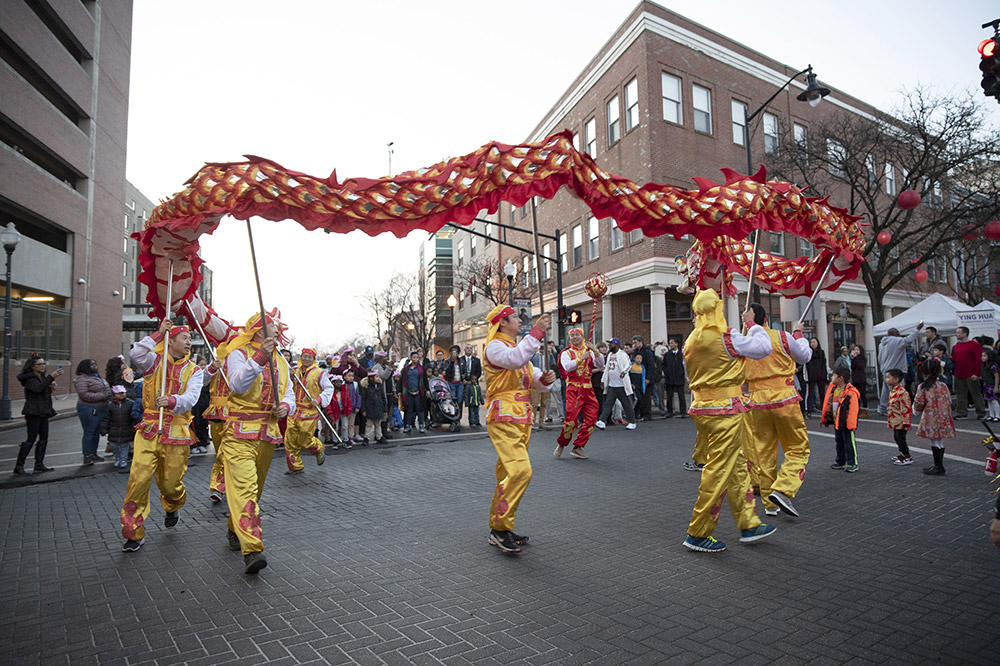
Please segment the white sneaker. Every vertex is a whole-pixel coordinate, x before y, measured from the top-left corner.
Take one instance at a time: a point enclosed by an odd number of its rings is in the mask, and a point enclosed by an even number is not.
[[[766,516],[777,516],[780,511],[781,510],[777,507],[771,508],[766,508],[765,506],[765,512]]]
[[[605,422],[600,420],[598,420],[595,424],[595,428],[599,429],[600,430],[605,430],[606,426]]]
[[[626,426],[626,430],[635,430],[637,426],[636,427],[636,423],[628,423]]]
[[[554,457],[559,458],[562,454],[565,448],[565,446],[559,445],[558,444],[553,453]]]

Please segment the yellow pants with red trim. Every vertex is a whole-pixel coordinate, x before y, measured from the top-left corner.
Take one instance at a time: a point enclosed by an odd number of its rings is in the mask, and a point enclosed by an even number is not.
[[[160,442],[158,435],[151,439],[144,437],[141,431],[136,431],[133,442],[133,457],[123,506],[120,516],[122,537],[132,540],[142,540],[145,535],[144,524],[150,513],[150,490],[154,478],[161,495],[161,504],[165,512],[177,511],[186,503],[186,490],[183,480],[187,469],[190,449],[188,445],[165,444]]]
[[[234,436],[232,424],[228,423],[223,435],[223,457],[227,504],[230,511],[227,528],[237,534],[243,554],[262,551],[263,547],[259,503],[265,481],[274,453],[274,444],[260,439],[241,439]]]
[[[723,500],[728,496],[729,505],[739,530],[752,529],[761,523],[756,513],[755,499],[748,474],[742,447],[743,439],[748,435],[745,414],[693,416],[697,430],[698,442],[705,456],[705,465],[701,472],[701,479],[697,498],[687,533],[694,538],[703,538],[711,535],[717,526]]]
[[[528,447],[531,431],[531,425],[508,422],[496,422],[487,425],[487,430],[498,456],[496,471],[497,483],[491,505],[490,528],[499,531],[513,531],[516,511],[523,496],[530,482],[532,471],[528,451]]]
[[[222,442],[223,432],[225,425],[225,421],[210,421],[210,436],[216,455],[210,475],[210,491],[225,494],[225,484]]]
[[[771,491],[777,491],[794,498],[802,483],[810,452],[808,436],[800,406],[796,403],[770,410],[752,409],[748,414],[752,433],[751,440],[755,450],[756,462],[762,501],[766,509],[777,506],[767,498]],[[784,460],[779,470],[777,464],[777,457],[779,442],[784,454]]]
[[[288,418],[284,439],[285,454],[286,462],[289,470],[297,471],[304,468],[301,451],[305,450],[314,455],[319,456],[324,450],[324,445],[315,435],[318,420],[300,420],[293,416]]]

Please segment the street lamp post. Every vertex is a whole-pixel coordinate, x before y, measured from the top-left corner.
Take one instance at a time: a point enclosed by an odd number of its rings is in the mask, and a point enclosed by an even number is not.
[[[451,333],[450,338],[452,347],[455,343],[454,334],[455,329],[454,324],[454,318],[455,308],[457,304],[457,299],[453,293],[448,296],[447,301],[446,301],[451,313],[450,322]]]
[[[758,108],[751,115],[747,111],[747,107],[744,107],[744,115],[745,141],[747,164],[747,175],[750,176],[754,171],[752,163],[750,122],[768,107],[775,98],[797,78],[803,74],[807,74],[807,88],[796,96],[797,100],[806,102],[813,108],[817,107],[825,96],[830,94],[830,89],[819,86],[810,64],[807,68],[793,75]],[[752,281],[756,273],[760,230],[755,230],[754,235],[754,250],[750,274]],[[751,302],[751,298],[756,302],[760,301],[759,286],[752,284],[748,287],[747,306]]]
[[[517,269],[510,258],[503,267],[503,271],[508,280],[508,304],[513,306],[513,289],[514,281],[517,271]]]
[[[20,235],[12,221],[0,233],[0,240],[3,244],[6,255],[6,284],[5,315],[4,322],[5,326],[3,356],[3,390],[0,400],[0,420],[12,420],[11,400],[9,394],[9,367],[11,343],[11,261],[12,255],[20,239]]]

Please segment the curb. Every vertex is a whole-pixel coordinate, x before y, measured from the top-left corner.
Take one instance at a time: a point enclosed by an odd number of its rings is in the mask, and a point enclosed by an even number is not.
[[[0,432],[7,432],[26,428],[22,415],[14,415],[11,421],[0,423]],[[72,410],[59,412],[54,416],[50,417],[50,421],[62,420],[76,416],[75,405]]]

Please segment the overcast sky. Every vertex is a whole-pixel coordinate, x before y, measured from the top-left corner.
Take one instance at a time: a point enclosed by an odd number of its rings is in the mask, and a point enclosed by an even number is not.
[[[244,153],[268,157],[289,168],[325,177],[335,168],[340,179],[355,176],[379,177],[389,173],[387,142],[393,142],[392,172],[417,168],[470,152],[491,139],[516,144],[526,137],[637,3],[617,0],[507,0],[500,2],[241,0],[135,2],[132,48],[127,177],[155,202],[176,192],[206,161],[237,161]],[[765,4],[718,0],[660,3],[674,11],[797,69],[812,64],[821,81],[889,111],[903,89],[926,83],[943,92],[980,91],[976,44],[990,34],[979,25],[1000,16],[996,0],[965,0],[944,4],[940,0],[811,2],[774,0]],[[299,345],[331,346],[368,328],[360,302],[366,290],[385,281],[392,270],[416,271],[423,231],[402,239],[307,232],[295,223],[256,220],[253,228],[266,307],[279,306]],[[202,237],[202,256],[215,273],[215,306],[221,315],[241,323],[257,309],[245,224],[229,218],[212,237]],[[1000,106],[991,101],[991,117],[1000,123]]]

